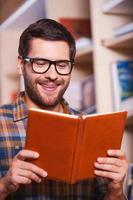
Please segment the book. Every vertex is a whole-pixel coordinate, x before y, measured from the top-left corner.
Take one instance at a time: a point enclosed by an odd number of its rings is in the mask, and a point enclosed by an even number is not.
[[[133,22],[132,22],[125,24],[118,27],[115,27],[113,30],[113,34],[116,38],[117,37],[124,35],[128,33],[133,32]]]
[[[83,49],[85,49],[89,47],[92,47],[93,42],[92,44],[92,39],[85,37],[81,37],[77,39],[76,40],[76,50],[79,51]]]
[[[125,124],[126,118],[126,111],[105,114],[87,115],[78,115],[80,116],[71,115],[31,108],[29,112],[27,128],[27,133],[26,144],[25,148],[30,150],[37,151],[40,155],[38,159],[30,161],[48,172],[48,178],[54,180],[65,182],[71,184],[75,183],[79,181],[94,177],[94,163],[98,157],[103,156],[107,156],[107,149],[119,149],[120,147]]]
[[[91,74],[86,77],[85,77],[80,80],[75,81],[71,82],[67,90],[64,95],[64,97],[69,103],[71,107],[81,112],[88,114],[96,113],[96,108],[95,91],[95,83],[94,76],[95,75]]]
[[[123,61],[118,61],[111,64],[112,82],[113,97],[114,103],[114,110],[117,111],[124,109],[128,111],[132,110],[133,100],[133,61],[131,60],[127,60]]]
[[[91,28],[90,19],[84,18],[86,19],[82,18],[69,18],[61,17],[63,18],[59,18],[59,22],[65,26],[71,33],[75,39],[76,40],[83,37],[83,38],[87,37],[85,38],[91,38]]]

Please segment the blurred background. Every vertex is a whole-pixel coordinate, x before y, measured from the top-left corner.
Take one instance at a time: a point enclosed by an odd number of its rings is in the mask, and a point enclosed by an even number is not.
[[[62,23],[71,31],[76,41],[77,54],[76,55],[76,65],[72,74],[72,81],[65,95],[71,106],[78,110],[80,110],[89,114],[96,113],[102,113],[123,110],[123,109],[128,111],[128,115],[122,147],[127,154],[128,158],[131,163],[133,162],[133,109],[133,0],[0,0],[0,105],[14,100],[18,92],[24,89],[23,81],[22,77],[19,77],[16,69],[18,52],[17,51],[19,38],[24,29],[30,24],[42,18],[49,18],[54,19]]]

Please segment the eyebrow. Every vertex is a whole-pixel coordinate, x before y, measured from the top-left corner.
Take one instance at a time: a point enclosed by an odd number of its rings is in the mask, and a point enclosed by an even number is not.
[[[52,60],[47,58],[37,57],[27,57],[29,56],[25,57],[25,58],[34,59],[35,60],[36,59],[37,60],[41,60],[54,61],[58,62],[59,61],[67,61],[71,62],[71,60],[67,59],[66,59]],[[73,60],[72,59],[72,61],[73,61]]]

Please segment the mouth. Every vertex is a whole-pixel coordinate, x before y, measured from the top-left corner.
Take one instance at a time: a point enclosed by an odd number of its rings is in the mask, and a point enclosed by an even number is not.
[[[42,83],[44,84],[39,84],[39,89],[40,87],[41,91],[47,94],[53,94],[57,91],[58,85],[53,83]]]

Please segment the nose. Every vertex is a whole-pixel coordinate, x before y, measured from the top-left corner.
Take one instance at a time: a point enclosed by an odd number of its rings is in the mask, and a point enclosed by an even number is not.
[[[48,78],[52,80],[54,80],[58,78],[58,75],[55,69],[55,65],[53,64],[51,64],[49,70],[44,74],[46,78]]]

